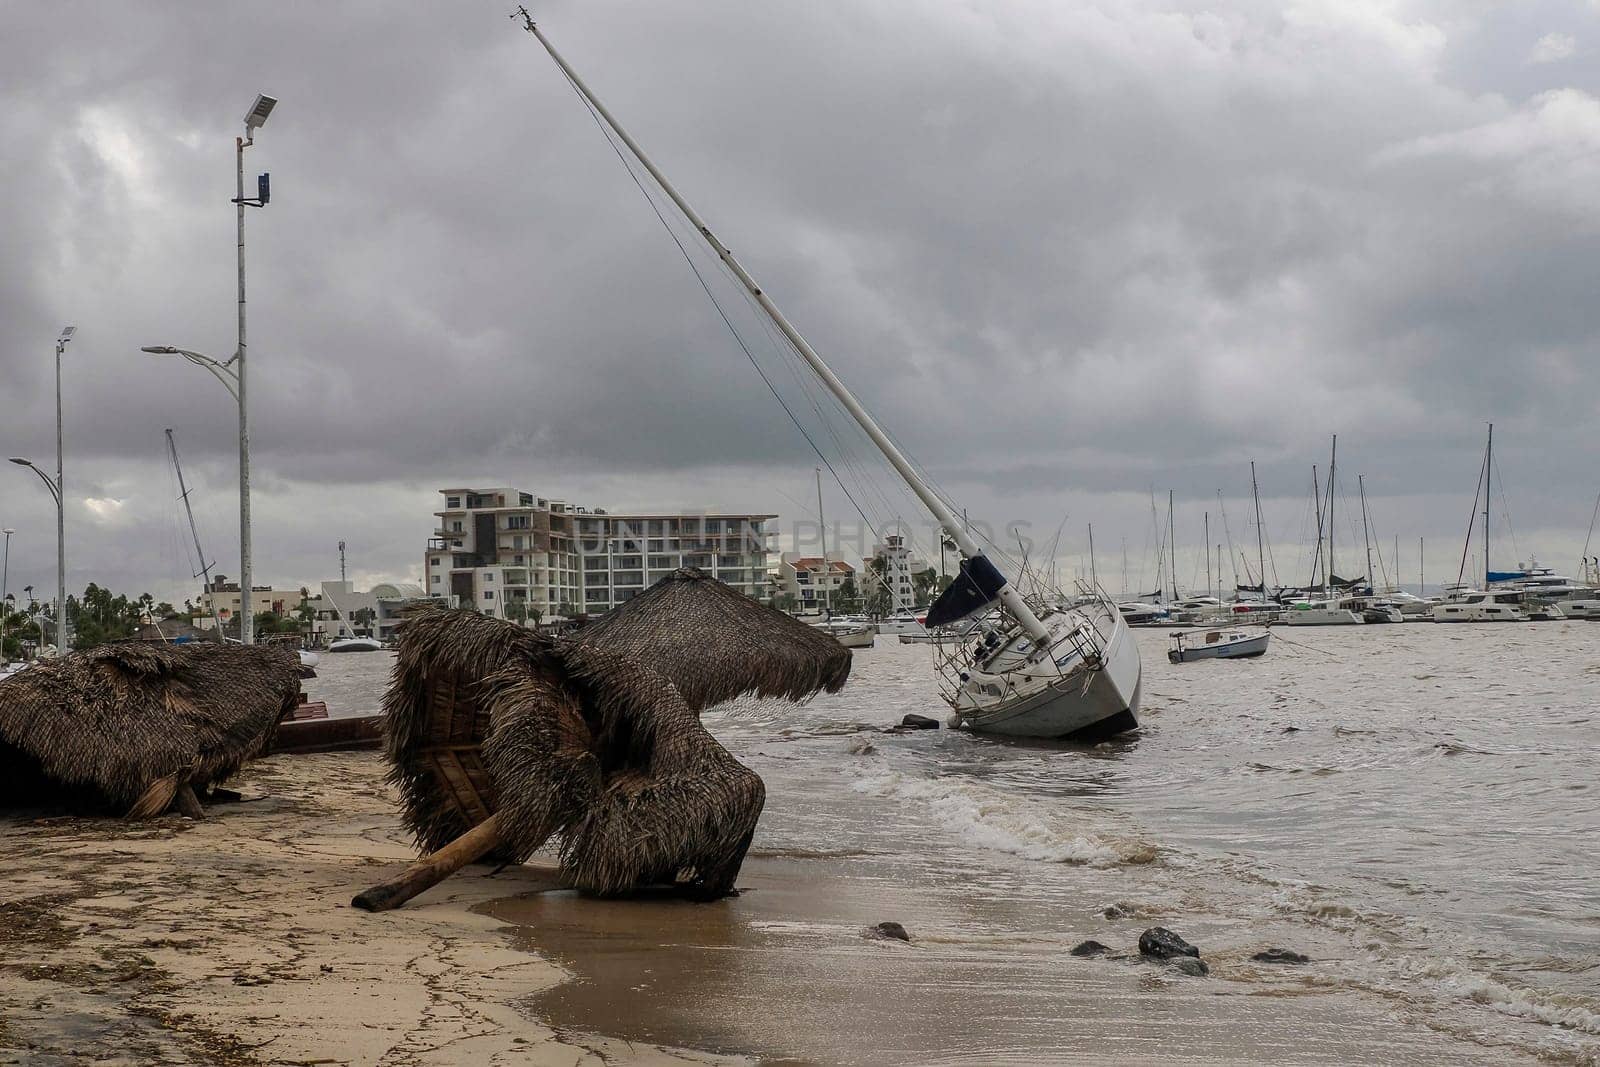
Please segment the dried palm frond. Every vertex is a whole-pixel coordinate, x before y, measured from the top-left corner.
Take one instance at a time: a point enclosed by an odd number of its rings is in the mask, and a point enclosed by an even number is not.
[[[192,643],[177,645],[125,643],[102,646],[31,666],[0,683],[0,774],[124,812],[149,792],[144,808],[172,795],[163,788],[150,792],[164,779],[201,788],[226,778],[268,745],[280,715],[294,705],[299,694],[298,659],[283,648]]]
[[[820,691],[837,692],[844,684],[850,671],[851,655],[833,637],[746,597],[728,585],[692,568],[684,567],[573,635],[578,645],[601,646],[673,683],[690,709],[696,712],[744,694],[802,700]]]
[[[395,675],[385,700],[386,746],[406,822],[425,851],[435,852],[494,815],[500,859],[521,862],[553,836],[561,838],[561,866],[575,886],[613,894],[645,882],[676,882],[698,896],[718,896],[731,889],[765,801],[761,779],[734,759],[699,722],[698,710],[744,693],[803,699],[822,689],[837,690],[849,675],[850,653],[828,637],[693,571],[679,571],[573,638],[548,637],[467,611],[424,609],[401,625]]]

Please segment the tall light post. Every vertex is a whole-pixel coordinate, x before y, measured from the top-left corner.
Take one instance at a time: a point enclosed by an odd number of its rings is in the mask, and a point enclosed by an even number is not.
[[[146,346],[142,350],[149,353],[181,355],[193,364],[203,367],[219,379],[235,398],[238,411],[241,611],[240,641],[247,646],[254,643],[252,576],[251,506],[246,361],[245,207],[264,207],[270,200],[269,174],[259,175],[257,198],[246,198],[244,184],[244,150],[253,144],[254,132],[264,124],[277,102],[276,98],[259,94],[244,120],[245,136],[236,138],[236,196],[233,200],[237,209],[237,345],[233,356],[222,362],[192,351],[168,346]]]
[[[58,524],[58,591],[56,608],[57,620],[56,646],[58,655],[64,655],[67,649],[67,621],[64,540],[64,501],[59,482],[54,481],[32,461],[24,458],[10,458],[11,463],[31,469],[47,487],[56,503]]]
[[[4,647],[5,632],[8,612],[8,598],[9,543],[15,529],[6,528],[0,531],[4,536],[4,548],[3,561],[0,561],[0,663],[7,662]]]

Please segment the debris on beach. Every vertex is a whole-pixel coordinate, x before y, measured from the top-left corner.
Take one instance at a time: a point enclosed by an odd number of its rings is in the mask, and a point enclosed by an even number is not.
[[[1090,938],[1082,942],[1072,948],[1068,954],[1081,958],[1098,956],[1111,952],[1110,947]]]
[[[1141,934],[1138,945],[1140,954],[1146,957],[1165,960],[1181,956],[1198,958],[1200,954],[1199,949],[1174,932],[1162,927],[1150,927]]]
[[[909,713],[904,716],[900,725],[903,728],[922,730],[936,730],[940,728],[939,720],[929,717],[914,713]]]
[[[0,785],[11,804],[29,807],[56,802],[109,810],[135,819],[157,816],[174,807],[193,818],[203,815],[197,795],[227,778],[269,745],[279,718],[296,704],[300,687],[296,654],[282,648],[197,642],[171,645],[130,642],[106,645],[38,663],[0,683]]]
[[[884,921],[878,923],[862,932],[862,936],[874,940],[897,940],[909,943],[912,939],[901,923],[893,921]]]
[[[1274,947],[1254,954],[1251,958],[1254,962],[1281,964],[1303,964],[1311,962],[1309,956],[1290,950]]]
[[[552,838],[558,838],[561,873],[574,887],[604,896],[662,883],[693,899],[715,899],[731,892],[765,800],[761,778],[733,758],[700,723],[699,711],[745,694],[799,700],[844,686],[851,654],[827,635],[747,598],[698,570],[685,567],[569,637],[545,635],[470,612],[437,608],[420,611],[400,626],[395,678],[385,698],[386,754],[402,798],[402,816],[426,856],[396,879],[358,894],[352,904],[371,911],[393,909],[479,857],[521,863]]]

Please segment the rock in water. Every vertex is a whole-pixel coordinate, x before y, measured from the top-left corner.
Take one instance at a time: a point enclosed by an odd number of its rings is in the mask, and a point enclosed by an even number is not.
[[[1200,954],[1198,948],[1190,944],[1174,932],[1160,927],[1152,927],[1142,933],[1139,940],[1139,952],[1144,956],[1163,960],[1183,956],[1198,958]]]
[[[917,714],[911,713],[903,717],[901,726],[914,729],[938,729],[940,725],[937,719]]]
[[[911,939],[902,924],[892,921],[883,921],[864,931],[864,936],[874,939],[891,939],[909,942]]]
[[[1089,957],[1101,955],[1110,951],[1109,947],[1095,940],[1085,940],[1070,950],[1070,954],[1075,957]]]
[[[1206,976],[1209,972],[1209,966],[1202,960],[1188,956],[1179,956],[1170,960],[1169,964],[1172,969],[1189,976],[1196,977]]]
[[[1270,948],[1252,955],[1252,961],[1264,963],[1303,964],[1310,962],[1310,957],[1293,951],[1279,948]]]

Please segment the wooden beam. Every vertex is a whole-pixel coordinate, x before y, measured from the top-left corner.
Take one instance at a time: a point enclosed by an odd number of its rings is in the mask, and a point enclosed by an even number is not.
[[[386,911],[399,907],[412,898],[437,884],[464,866],[484,856],[501,843],[497,825],[498,815],[493,815],[453,841],[413,864],[392,880],[364,891],[353,898],[352,906],[370,912]]]

